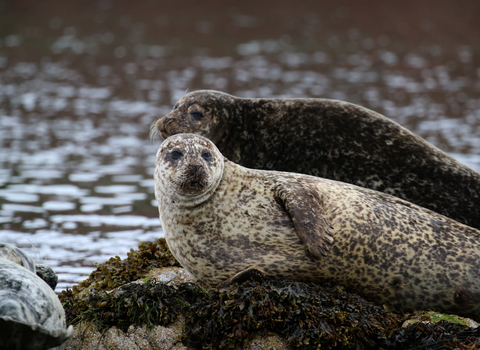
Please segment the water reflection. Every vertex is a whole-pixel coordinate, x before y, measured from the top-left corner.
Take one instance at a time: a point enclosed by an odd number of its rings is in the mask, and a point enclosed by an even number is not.
[[[152,176],[158,140],[152,143],[148,139],[149,125],[156,117],[167,114],[174,102],[190,89],[219,89],[241,97],[318,97],[340,99],[359,104],[384,114],[428,140],[476,170],[480,169],[480,55],[468,35],[461,36],[463,42],[446,41],[444,46],[433,40],[433,31],[415,31],[418,10],[413,9],[393,31],[372,35],[375,29],[364,23],[383,23],[383,18],[362,22],[362,11],[325,2],[325,11],[310,11],[306,0],[302,10],[290,11],[278,6],[277,13],[249,14],[237,9],[221,12],[222,6],[232,6],[229,1],[216,4],[218,19],[198,20],[189,11],[171,12],[169,5],[156,12],[144,10],[140,19],[130,16],[128,5],[119,17],[107,14],[100,4],[81,22],[69,17],[68,8],[55,15],[38,7],[36,24],[29,24],[27,15],[16,14],[20,25],[6,34],[0,31],[0,240],[17,245],[54,267],[60,277],[59,290],[83,279],[83,275],[91,271],[94,262],[102,262],[114,255],[123,256],[141,240],[153,240],[163,235],[157,213]],[[425,38],[417,41],[408,36],[399,41],[398,32]],[[468,17],[470,3],[458,16]],[[184,23],[183,31],[178,31],[177,23]],[[384,22],[396,22],[394,17]]]

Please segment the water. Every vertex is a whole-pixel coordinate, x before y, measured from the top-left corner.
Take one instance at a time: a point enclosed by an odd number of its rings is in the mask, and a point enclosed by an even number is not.
[[[169,4],[98,1],[87,5],[58,6],[56,2],[0,4],[0,64],[0,240],[24,248],[36,259],[52,266],[59,276],[57,292],[82,280],[97,263],[116,255],[123,257],[142,240],[154,240],[163,235],[154,198],[152,176],[158,140],[148,140],[149,126],[156,118],[168,113],[175,101],[187,91],[199,89],[218,89],[241,97],[318,97],[340,99],[359,104],[388,116],[476,170],[480,170],[480,57],[477,21],[472,16],[479,7],[475,1],[466,1],[461,10],[448,1],[405,5],[392,1],[388,8],[373,1],[365,8],[349,0],[339,7],[335,1],[325,1],[322,5],[306,0],[294,6],[281,2],[275,7],[267,1],[264,9],[229,1],[218,2],[211,0],[200,8],[187,10]]]

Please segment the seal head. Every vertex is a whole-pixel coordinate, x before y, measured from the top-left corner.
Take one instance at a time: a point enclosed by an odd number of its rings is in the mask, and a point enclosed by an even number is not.
[[[190,206],[195,206],[207,200],[217,188],[221,180],[224,166],[224,158],[216,147],[206,139],[202,139],[198,142],[188,142],[189,134],[179,134],[177,137],[165,140],[160,147],[157,153],[157,158],[162,160],[163,166],[158,168],[157,174],[164,184],[160,190],[162,195],[167,196],[177,202]]]
[[[163,139],[176,134],[193,132],[202,136],[206,137],[215,142],[223,138],[226,131],[226,125],[223,121],[237,109],[230,109],[229,106],[233,106],[236,99],[230,95],[207,90],[191,93],[186,95],[175,104],[171,112],[151,125],[151,139],[158,131]]]

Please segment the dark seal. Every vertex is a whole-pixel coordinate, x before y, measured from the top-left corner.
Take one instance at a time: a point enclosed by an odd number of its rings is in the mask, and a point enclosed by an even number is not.
[[[383,193],[348,184],[301,174],[249,169],[226,160],[211,141],[196,134],[179,134],[166,139],[158,149],[155,173],[155,191],[165,237],[172,252],[183,267],[198,281],[208,287],[240,280],[242,274],[254,275],[252,271],[260,271],[267,278],[273,278],[338,284],[378,304],[389,304],[402,311],[421,310],[428,308],[480,320],[480,231],[424,208]]]
[[[457,161],[442,151],[388,118],[368,109],[346,102],[324,99],[243,99],[215,91],[197,91],[186,95],[176,103],[172,111],[152,125],[152,132],[159,132],[163,138],[179,133],[196,133],[212,140],[227,158],[241,165],[252,168],[303,173],[349,183],[390,194],[435,211],[480,230],[480,174]]]

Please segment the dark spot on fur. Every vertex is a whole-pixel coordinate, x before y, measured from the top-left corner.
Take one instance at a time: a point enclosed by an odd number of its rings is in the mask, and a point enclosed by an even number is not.
[[[461,288],[459,288],[455,291],[454,295],[454,299],[455,303],[460,305],[467,304],[470,300],[469,293]]]
[[[395,288],[400,290],[404,288],[404,284],[400,278],[394,278],[392,282],[392,286]]]

